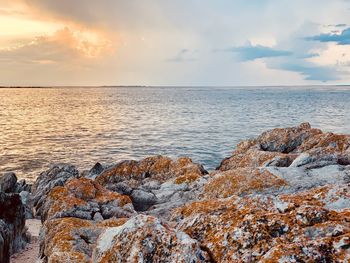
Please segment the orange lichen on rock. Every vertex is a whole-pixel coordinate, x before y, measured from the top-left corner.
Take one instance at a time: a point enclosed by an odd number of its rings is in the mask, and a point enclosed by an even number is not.
[[[317,148],[328,149],[332,149],[335,151],[339,152],[343,152],[349,148],[350,146],[350,136],[348,135],[342,135],[331,133],[321,133],[309,138],[302,143],[297,149],[298,152],[302,152]]]
[[[340,260],[346,253],[350,253],[349,247],[345,245],[336,247],[339,237],[350,233],[350,218],[349,207],[350,201],[349,186],[338,186],[334,185],[315,189],[295,194],[286,194],[279,197],[267,195],[249,195],[241,198],[236,196],[224,199],[206,200],[189,204],[175,210],[172,218],[173,222],[177,222],[177,227],[201,243],[211,255],[215,262],[255,262],[261,260],[265,262],[277,262],[284,259],[290,260],[294,259],[308,262],[316,258],[321,263],[329,257],[335,261]],[[332,251],[337,251],[334,255]]]
[[[55,262],[59,263],[64,262],[91,262],[91,257],[96,245],[96,241],[101,232],[106,228],[119,226],[125,223],[127,219],[110,219],[99,222],[97,222],[70,217],[66,218],[59,218],[46,221],[43,227],[45,237],[41,244],[41,253],[40,258],[48,261],[49,262]]]
[[[197,180],[200,176],[198,174],[194,173],[186,173],[185,175],[179,176],[175,179],[175,183],[178,184],[187,183],[191,183]]]
[[[297,156],[297,155],[286,154],[277,152],[262,151],[255,148],[253,148],[241,154],[234,153],[232,157],[226,159],[222,162],[220,166],[220,170],[224,171],[237,168],[246,167],[257,167],[266,166],[272,161],[274,161],[278,164],[275,166],[289,166]]]
[[[279,152],[284,153],[289,153],[293,151],[306,140],[309,138],[322,133],[322,131],[318,129],[311,128],[311,125],[308,123],[303,123],[296,127],[284,128],[277,128],[264,132],[256,139],[259,144],[261,149],[265,151]]]
[[[241,167],[250,167],[271,166],[269,165],[287,167],[297,158],[298,154],[294,153],[303,142],[320,134],[322,134],[322,130],[311,128],[310,124],[306,123],[303,123],[297,127],[283,128],[277,128],[263,133],[257,138],[239,143],[236,148],[231,157],[224,159],[221,163],[218,169],[224,171]]]
[[[287,185],[287,182],[268,171],[263,169],[255,168],[238,168],[236,169],[230,170],[216,174],[216,175],[211,177],[207,184],[205,185],[203,193],[203,197],[208,199],[217,198],[226,198],[233,195],[249,194],[249,193],[266,191],[270,189],[275,188],[276,189]]]
[[[51,190],[45,202],[42,214],[42,217],[45,221],[47,217],[52,217],[52,216],[57,214],[62,211],[69,210],[77,206],[82,206],[88,204],[84,200],[77,198],[74,196],[70,195],[67,189],[63,187],[55,187],[55,188]]]
[[[98,237],[96,249],[93,256],[93,262],[105,263],[116,262],[206,262],[210,262],[209,257],[206,252],[201,250],[199,243],[184,233],[176,230],[163,223],[159,219],[149,216],[139,215],[132,218],[122,225],[117,227],[107,229]]]
[[[167,157],[161,156],[152,156],[139,161],[124,161],[105,171],[96,178],[96,181],[103,185],[107,185],[107,184],[133,180],[133,185],[138,186],[141,180],[149,178],[163,182],[172,178],[175,178],[179,176],[189,176],[193,177],[195,173],[199,177],[207,173],[201,165],[192,162],[191,158],[180,158],[175,161]]]
[[[96,225],[98,227],[106,228],[109,227],[117,227],[122,225],[129,219],[127,218],[116,218],[114,217],[112,218],[97,222]]]
[[[81,230],[84,228],[89,228],[93,225],[91,221],[83,220],[75,218],[65,218],[61,219],[56,219],[47,221],[43,226],[45,235],[45,239],[42,243],[42,247],[43,249],[41,257],[49,256],[49,262],[86,262],[86,263],[90,262],[88,256],[84,253],[80,251],[75,250],[74,247],[75,239],[73,231],[76,230]]]
[[[109,191],[94,181],[86,178],[75,179],[75,178],[68,181],[65,186],[52,189],[45,202],[42,216],[42,220],[44,221],[51,218],[62,217],[68,217],[70,216],[87,219],[91,219],[95,213],[99,211],[100,207],[113,202],[114,206],[125,207],[123,206],[132,204],[130,197]]]

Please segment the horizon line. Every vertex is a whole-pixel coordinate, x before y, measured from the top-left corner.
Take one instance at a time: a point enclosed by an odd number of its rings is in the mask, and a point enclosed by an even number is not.
[[[128,88],[256,88],[261,87],[259,88],[270,87],[310,87],[349,87],[350,84],[308,84],[306,85],[32,85],[27,85],[29,86],[23,85],[0,85],[0,89],[9,88],[34,88],[32,89],[39,88],[37,89],[44,88],[119,88],[117,87]]]

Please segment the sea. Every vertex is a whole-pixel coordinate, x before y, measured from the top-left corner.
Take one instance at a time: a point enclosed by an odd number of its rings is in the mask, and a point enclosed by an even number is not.
[[[71,163],[81,170],[89,169],[97,162],[108,165],[127,159],[139,160],[152,155],[165,155],[173,158],[187,156],[204,165],[207,170],[211,170],[218,166],[222,159],[230,155],[240,141],[255,137],[264,131],[272,128],[294,126],[307,121],[314,127],[337,133],[350,133],[350,86],[319,86],[282,87],[58,87],[36,88],[0,88],[0,174],[10,171],[15,172],[18,177],[33,181],[40,173],[54,163]]]

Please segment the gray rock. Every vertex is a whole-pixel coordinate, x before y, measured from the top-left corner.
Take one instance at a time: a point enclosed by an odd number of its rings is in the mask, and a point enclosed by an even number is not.
[[[120,183],[111,184],[107,185],[106,188],[112,191],[117,192],[124,195],[131,195],[132,191],[132,189],[129,185],[124,182],[118,182]]]
[[[10,231],[7,225],[4,221],[0,219],[0,262],[5,263],[9,263],[10,261],[10,241],[11,243],[10,237],[11,239]]]
[[[142,184],[141,188],[147,190],[147,191],[158,190],[160,187],[161,183],[159,181],[155,180],[143,180],[146,181]]]
[[[276,136],[276,132],[278,129],[269,130],[261,134],[257,139],[259,143],[261,150],[273,152],[290,153],[303,143],[306,139],[313,135],[313,132],[309,123],[303,123],[296,127],[285,128],[282,136]],[[284,139],[288,137],[288,140]]]
[[[23,191],[19,193],[19,194],[21,198],[22,204],[24,205],[25,209],[25,213],[26,219],[30,219],[33,218],[33,213],[32,209],[33,207],[31,197],[31,193],[27,191]]]
[[[98,161],[91,169],[88,173],[88,175],[86,177],[90,179],[94,179],[100,174],[104,171],[104,168]]]
[[[26,234],[25,221],[25,209],[22,203],[21,198],[18,194],[7,194],[3,192],[0,192],[0,262],[9,262],[9,256],[15,253],[24,248],[24,247],[29,240]]]
[[[131,197],[135,210],[140,211],[145,211],[153,205],[157,203],[157,197],[152,192],[148,192],[144,190],[140,189],[136,189],[132,191]]]
[[[296,192],[331,184],[340,184],[340,185],[348,183],[348,177],[350,170],[350,166],[332,165],[327,165],[321,167],[304,169],[306,168],[304,166],[298,167],[274,167],[260,168],[263,170],[265,169],[280,178],[284,179],[287,183],[287,185],[281,188],[274,190],[274,192],[279,194],[284,193],[296,193]],[[272,191],[270,188],[268,191]]]
[[[17,182],[16,193],[19,193],[23,191],[30,192],[31,192],[31,185],[26,183],[27,182],[23,179],[21,180],[20,180]]]
[[[119,202],[120,201],[116,200],[115,201],[104,204],[101,207],[101,213],[104,219],[108,219],[113,217],[120,218],[129,217],[133,215],[134,215],[135,211],[134,212],[134,208],[130,203],[130,207],[129,205],[125,205],[122,207],[119,206]]]
[[[101,213],[98,212],[94,214],[93,219],[95,221],[100,221],[104,220],[103,215],[102,217]]]
[[[35,209],[35,213],[36,217],[41,215],[42,206],[45,200],[47,195],[50,191],[52,189],[57,186],[63,186],[66,181],[71,178],[79,178],[79,173],[75,166],[67,164],[56,164],[58,165],[53,165],[50,169],[41,173],[32,187],[33,200],[33,204]]]
[[[0,191],[2,191],[6,193],[12,193],[16,191],[17,182],[17,178],[15,174],[16,173],[10,172],[6,173],[0,178]]]
[[[74,249],[78,252],[80,252],[87,255],[91,257],[93,253],[93,244],[95,244],[101,232],[101,230],[99,229],[95,229],[82,228],[78,229],[74,229],[72,232],[72,236],[76,239],[74,239]]]

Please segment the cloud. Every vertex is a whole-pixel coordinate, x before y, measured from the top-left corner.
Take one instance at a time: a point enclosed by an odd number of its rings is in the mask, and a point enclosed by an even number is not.
[[[336,24],[335,27],[346,27],[348,25],[343,23],[341,24]]]
[[[304,64],[306,63],[296,63],[298,64],[290,63],[286,62],[279,65],[278,64],[278,69],[280,69],[299,73],[305,76],[305,80],[313,80],[325,82],[337,80],[341,79],[340,78],[340,74],[334,67],[318,66],[310,63]]]
[[[350,28],[348,28],[344,30],[339,34],[333,34],[335,33],[327,34],[322,34],[305,38],[305,39],[310,41],[329,42],[335,42],[340,45],[349,45],[350,43]]]
[[[110,45],[107,40],[101,40],[95,41],[83,35],[82,33],[72,31],[70,28],[66,27],[55,32],[53,35],[39,36],[32,39],[28,39],[27,41],[16,46],[0,49],[0,55],[1,59],[12,59],[15,61],[22,61],[35,63],[38,61],[49,61],[56,62],[63,61],[68,62],[80,58],[94,58],[100,56],[105,53],[110,51]]]
[[[342,31],[325,34],[339,42],[346,25],[341,23],[350,19],[349,1],[337,0],[319,0],[317,6],[311,1],[297,0],[293,1],[261,0],[246,1],[242,0],[180,0],[176,1],[166,0],[99,0],[0,0],[0,19],[3,36],[0,40],[0,82],[13,84],[19,81],[15,74],[23,76],[23,82],[30,78],[34,83],[44,84],[77,85],[84,83],[91,85],[108,84],[175,85],[182,84],[242,85],[297,84],[317,84],[317,81],[332,81],[342,77],[342,81],[350,80],[350,77],[340,73],[345,65],[335,63],[340,55],[336,52],[324,52],[334,48],[334,44],[322,44],[327,40],[305,39],[306,36],[320,37],[321,29]],[[9,17],[23,21],[20,23],[7,23]],[[89,75],[80,69],[89,67]],[[221,48],[220,53],[210,51]],[[60,32],[56,29],[68,27]],[[222,47],[232,47],[223,51]],[[254,79],[250,76],[254,70]],[[249,39],[250,43],[242,46]],[[232,55],[238,58],[232,60]]]
[[[193,62],[197,60],[195,57],[196,52],[197,53],[196,49],[195,51],[193,51],[186,49],[181,49],[177,54],[175,57],[167,59],[166,61],[169,62]]]
[[[262,58],[269,58],[285,56],[289,56],[293,54],[292,52],[283,50],[276,49],[269,47],[258,45],[254,46],[249,43],[248,45],[226,49],[226,51],[237,53],[239,57],[242,61],[249,61]]]
[[[340,23],[338,24],[329,24],[325,26],[327,27],[345,27],[348,25],[344,23]]]

